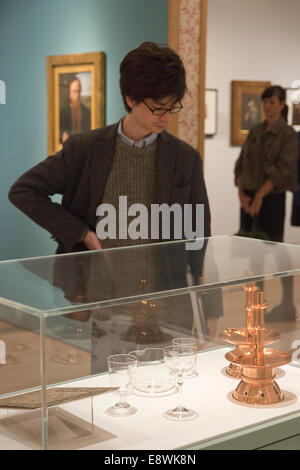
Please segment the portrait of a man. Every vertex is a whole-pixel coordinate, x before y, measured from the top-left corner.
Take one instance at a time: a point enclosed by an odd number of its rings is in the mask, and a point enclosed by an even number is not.
[[[84,72],[86,73],[70,74],[61,74],[59,82],[60,109],[59,118],[60,142],[63,143],[70,135],[90,130],[91,128],[91,72]]]
[[[47,71],[47,113],[48,135],[48,155],[53,155],[61,149],[63,144],[70,135],[85,132],[105,125],[105,56],[103,52],[88,52],[77,54],[66,54],[46,57]]]

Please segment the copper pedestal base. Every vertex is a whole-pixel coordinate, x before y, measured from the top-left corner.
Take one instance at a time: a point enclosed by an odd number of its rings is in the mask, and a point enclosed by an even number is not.
[[[234,400],[249,404],[265,405],[277,403],[283,400],[284,396],[275,380],[274,369],[264,369],[264,377],[252,377],[258,374],[259,370],[243,368],[243,371],[240,382],[233,393]]]
[[[234,400],[248,404],[267,405],[277,403],[283,400],[284,397],[278,385],[275,381],[274,369],[291,361],[291,354],[274,349],[264,348],[260,353],[252,349],[244,350],[235,350],[227,353],[225,356],[227,360],[241,366],[243,370],[240,382],[233,393]]]

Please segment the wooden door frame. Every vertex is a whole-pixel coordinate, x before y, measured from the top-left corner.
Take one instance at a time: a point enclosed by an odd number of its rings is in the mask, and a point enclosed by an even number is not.
[[[198,149],[203,159],[204,155],[204,143],[205,135],[204,130],[205,108],[205,88],[206,66],[206,45],[207,23],[207,0],[200,0],[200,14],[199,57],[199,79],[198,98],[199,96],[198,105],[199,109],[198,132]],[[178,53],[179,51],[179,42],[180,6],[181,0],[168,0],[168,45]],[[173,135],[178,136],[178,115],[174,115],[168,129]]]

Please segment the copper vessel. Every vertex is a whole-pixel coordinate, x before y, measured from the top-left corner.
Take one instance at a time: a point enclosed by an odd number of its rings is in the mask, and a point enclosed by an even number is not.
[[[246,292],[246,304],[245,308],[246,314],[246,327],[238,328],[229,328],[220,333],[220,337],[225,341],[231,344],[235,344],[237,350],[247,350],[254,342],[254,332],[253,328],[256,321],[263,327],[261,324],[261,318],[254,318],[258,311],[255,308],[254,298],[258,293],[258,288],[255,284],[255,282],[250,282],[243,288]],[[237,378],[241,378],[242,374],[242,366],[232,363],[226,368],[226,373],[231,376]],[[267,345],[272,343],[280,338],[280,334],[272,330],[268,330],[264,329],[264,344]],[[267,303],[263,302],[263,297],[260,296],[261,302],[259,312],[263,312],[267,307]]]
[[[241,380],[233,393],[234,399],[243,403],[260,405],[273,404],[282,401],[284,397],[278,385],[275,380],[275,368],[284,365],[291,361],[291,354],[275,349],[264,347],[265,343],[265,334],[269,340],[272,336],[272,332],[268,332],[264,327],[264,312],[266,305],[263,300],[263,292],[257,292],[257,302],[253,306],[253,326],[251,329],[251,335],[253,339],[253,343],[244,348],[228,352],[225,357],[228,361],[241,367],[242,369]]]

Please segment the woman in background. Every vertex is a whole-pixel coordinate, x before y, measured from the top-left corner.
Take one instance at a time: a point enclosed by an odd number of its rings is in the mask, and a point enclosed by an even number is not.
[[[285,208],[286,191],[295,191],[298,186],[297,176],[298,172],[298,141],[297,134],[292,127],[286,123],[286,114],[285,91],[281,86],[275,85],[265,89],[261,96],[265,117],[265,121],[255,127],[250,131],[246,141],[243,146],[239,157],[235,165],[235,183],[238,188],[239,199],[241,207],[240,214],[240,227],[245,231],[251,231],[253,219],[257,215],[259,225],[271,241],[283,242],[284,230]],[[293,304],[293,278],[282,278],[283,296],[281,305],[277,307],[266,317],[270,320],[291,319],[295,318],[295,308]]]

